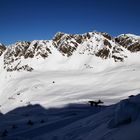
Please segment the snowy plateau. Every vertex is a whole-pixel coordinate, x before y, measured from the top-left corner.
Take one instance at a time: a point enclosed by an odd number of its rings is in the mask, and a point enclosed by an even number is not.
[[[140,58],[140,37],[132,34],[123,34],[115,37],[103,32],[90,32],[83,34],[69,34],[58,32],[52,40],[20,41],[8,46],[0,43],[0,140],[140,140]],[[89,101],[97,101],[100,100],[104,103],[99,106],[90,106]]]

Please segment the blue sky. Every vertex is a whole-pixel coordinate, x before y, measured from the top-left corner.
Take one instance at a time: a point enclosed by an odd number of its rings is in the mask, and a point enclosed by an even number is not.
[[[55,33],[59,31],[69,33],[82,33],[91,31],[95,30],[104,32],[108,32],[114,36],[124,33],[131,33],[135,34],[140,35],[140,0],[0,0],[0,42],[6,44],[10,44],[22,40],[48,39],[51,39]]]

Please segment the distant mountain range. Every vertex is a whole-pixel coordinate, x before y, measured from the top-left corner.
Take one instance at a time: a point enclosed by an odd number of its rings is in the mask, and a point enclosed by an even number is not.
[[[20,71],[24,70],[29,71],[36,69],[36,65],[38,65],[45,61],[46,61],[46,64],[50,63],[52,64],[51,68],[55,67],[56,70],[58,66],[59,67],[62,67],[58,64],[61,64],[67,61],[67,62],[71,61],[72,62],[68,65],[67,63],[67,67],[71,68],[71,63],[75,63],[75,61],[80,62],[81,60],[81,55],[83,60],[85,56],[85,59],[83,63],[78,64],[80,68],[89,67],[87,68],[92,68],[93,62],[89,60],[91,59],[95,59],[95,57],[97,57],[103,60],[107,60],[109,59],[113,62],[124,62],[131,54],[132,53],[140,51],[140,36],[138,36],[130,34],[123,34],[116,37],[113,37],[107,33],[101,32],[90,32],[83,34],[69,34],[58,32],[54,37],[52,40],[36,40],[29,42],[27,41],[17,42],[14,44],[7,46],[3,45],[5,44],[0,44],[0,57],[3,61],[2,67],[7,71]],[[73,66],[73,69],[75,69],[75,66]],[[48,70],[50,68],[50,64],[49,66]]]

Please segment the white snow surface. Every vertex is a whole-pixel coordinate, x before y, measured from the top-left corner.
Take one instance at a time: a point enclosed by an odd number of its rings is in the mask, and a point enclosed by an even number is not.
[[[140,128],[140,95],[138,95],[140,92],[140,53],[131,53],[125,50],[129,57],[123,62],[119,62],[115,63],[112,59],[108,59],[104,60],[98,57],[85,54],[81,55],[76,52],[70,57],[63,57],[55,48],[50,46],[50,48],[53,53],[46,59],[41,58],[25,59],[21,60],[21,65],[28,64],[35,69],[31,72],[24,71],[20,72],[15,71],[11,72],[6,72],[3,68],[3,56],[0,57],[0,113],[0,139],[13,140],[64,140],[92,140],[90,139],[99,140],[139,140],[140,136],[139,132]],[[91,107],[87,104],[89,100],[98,100],[98,98],[102,100],[106,106],[98,107]],[[34,124],[32,127],[27,125],[28,120],[32,120]],[[4,130],[8,130],[8,134],[3,139],[2,135]],[[137,95],[128,99],[125,99],[131,95]],[[13,124],[17,126],[17,128],[12,128]],[[79,46],[78,51],[82,51]],[[44,120],[43,124],[40,120]]]
[[[41,64],[44,69],[40,69],[29,72],[5,72],[2,68],[0,74],[0,107],[1,113],[6,114],[0,116],[0,120],[3,120],[0,126],[1,134],[5,129],[8,130],[8,136],[4,139],[11,140],[25,140],[29,139],[42,140],[60,140],[90,140],[94,138],[96,140],[125,140],[123,139],[132,140],[139,140],[140,136],[139,133],[140,125],[139,114],[136,113],[140,111],[139,97],[136,96],[134,105],[127,101],[123,101],[116,105],[111,105],[116,103],[123,99],[125,99],[130,95],[135,95],[140,93],[140,70],[139,53],[133,53],[125,62],[119,63],[113,63],[109,60],[96,60],[92,69],[87,67],[82,69],[80,66],[74,70],[70,67],[76,67],[77,60],[66,60],[70,63],[60,67],[56,66],[59,69],[50,70],[44,67],[47,65],[45,61]],[[92,108],[86,103],[90,100],[97,100],[100,99],[106,104],[111,106],[104,109]],[[44,108],[44,111],[37,111],[33,108],[27,107],[25,106],[37,104]],[[36,124],[33,126],[27,126],[27,122],[30,118]],[[19,107],[25,107],[25,110],[21,111],[11,111]],[[15,130],[11,128],[14,123],[18,126]],[[67,108],[65,107],[70,104],[74,104],[74,107]],[[84,63],[85,60],[81,58],[79,63]],[[45,119],[45,123],[41,124],[40,120]],[[50,108],[57,108],[56,109],[49,111]],[[132,122],[127,123],[127,122],[131,118]],[[1,59],[0,64],[3,65],[3,61]],[[51,65],[51,62],[47,64]],[[66,70],[63,70],[64,66]]]
[[[36,67],[41,68],[30,72],[6,72],[3,70],[1,70],[0,75],[1,79],[0,80],[0,98],[3,100],[0,100],[1,110],[2,113],[5,113],[20,106],[26,106],[29,102],[32,104],[40,104],[44,107],[48,108],[49,107],[56,107],[65,105],[69,103],[85,103],[91,99],[102,99],[107,105],[115,103],[127,97],[131,94],[135,94],[139,93],[140,89],[139,84],[140,78],[139,69],[140,71],[139,58],[140,54],[136,53],[131,55],[127,61],[118,63],[114,63],[110,60],[101,60],[100,58],[87,56],[82,55],[79,62],[78,56],[76,55],[71,58],[67,58],[67,60],[62,59],[61,63],[57,58],[55,59],[59,61],[59,63],[55,62],[50,57],[47,61],[43,60],[41,64],[39,60],[32,60],[32,62]],[[91,64],[93,65],[83,67],[83,64]],[[49,70],[50,67],[54,67],[54,69]]]

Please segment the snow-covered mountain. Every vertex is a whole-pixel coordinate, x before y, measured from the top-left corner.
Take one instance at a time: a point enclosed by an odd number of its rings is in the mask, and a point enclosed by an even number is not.
[[[82,69],[85,67],[92,67],[94,64],[93,60],[98,59],[109,59],[112,61],[118,62],[122,62],[129,57],[130,53],[131,52],[135,52],[139,51],[140,46],[140,42],[139,38],[128,34],[124,35],[121,35],[116,38],[111,37],[109,34],[105,33],[95,32],[91,32],[79,35],[78,34],[74,35],[62,33],[60,33],[60,32],[55,35],[53,39],[48,41],[46,40],[37,40],[29,42],[26,41],[18,42],[5,48],[5,46],[1,44],[0,47],[0,52],[1,57],[4,57],[3,62],[4,60],[3,68],[7,70],[8,71],[18,71],[25,70],[30,71],[40,69],[45,69],[39,65],[45,62],[46,64],[46,69],[54,69],[54,65],[55,65],[55,69],[60,69],[58,68],[66,69],[70,68],[77,69]],[[72,61],[76,62],[76,66],[71,66]],[[81,57],[83,61],[81,64]],[[68,67],[68,63],[70,63],[69,65]],[[38,65],[38,67],[35,66]],[[50,65],[51,62],[51,67]]]
[[[106,104],[110,104],[115,103],[121,99],[125,98],[130,94],[137,94],[139,91],[139,84],[133,83],[140,80],[139,71],[139,60],[140,54],[139,50],[140,46],[140,37],[130,34],[124,34],[114,38],[110,35],[106,33],[98,32],[91,32],[83,34],[78,34],[74,35],[58,32],[52,40],[35,40],[30,42],[24,41],[13,44],[6,47],[2,44],[0,44],[0,50],[1,54],[0,59],[0,89],[1,87],[0,96],[2,98],[7,98],[7,99],[0,101],[0,104],[6,104],[3,107],[3,112],[6,112],[19,106],[25,105],[32,100],[33,103],[44,103],[47,97],[51,95],[50,100],[47,104],[47,106],[52,106],[52,100],[56,99],[54,104],[62,104],[74,102],[78,100],[88,100],[93,97],[98,98],[102,95],[106,103]],[[16,94],[25,90],[24,94],[20,94],[20,99],[17,101],[14,100],[14,105],[9,107],[9,102],[5,101],[9,98],[15,99]],[[51,83],[57,81],[58,85]],[[55,88],[51,89],[53,85],[57,85]],[[36,90],[37,90],[39,94],[35,95]],[[66,100],[64,99],[68,96],[71,96]],[[133,77],[130,76],[133,71]],[[61,94],[67,95],[65,97],[61,95]],[[26,99],[25,102],[21,100]],[[29,82],[31,84],[25,84]],[[47,95],[46,91],[49,91]],[[120,90],[118,91],[118,86]],[[60,94],[55,94],[56,92]],[[123,82],[127,80],[127,82]],[[41,98],[44,96],[45,98]],[[119,91],[116,93],[114,92]]]
[[[38,40],[17,42],[14,44],[7,46],[0,44],[0,113],[0,139],[13,140],[27,140],[31,139],[36,140],[89,140],[93,139],[98,140],[139,140],[140,136],[139,134],[140,124],[139,114],[140,110],[139,97],[138,93],[140,93],[140,60],[140,37],[132,34],[124,34],[117,37],[113,37],[106,33],[96,32],[91,32],[79,35],[73,35],[58,32],[52,40]],[[99,99],[103,101],[105,106],[99,107],[90,107],[87,102],[90,100],[99,100]],[[128,136],[127,132],[131,132]],[[136,96],[129,96],[131,95],[138,95]]]
[[[128,49],[128,50],[132,52],[136,52],[140,51],[140,36],[138,36],[131,34],[124,34],[122,35],[121,35],[116,38],[115,37],[116,42],[117,42],[121,45]]]

